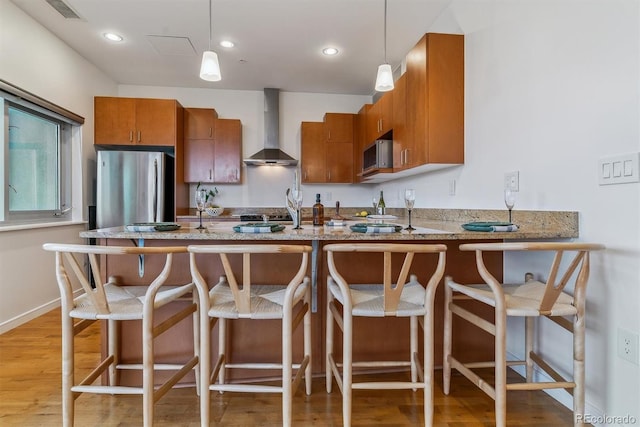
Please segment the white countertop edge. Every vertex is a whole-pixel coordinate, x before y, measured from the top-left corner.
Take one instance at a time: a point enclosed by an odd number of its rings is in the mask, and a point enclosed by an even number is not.
[[[87,224],[87,221],[55,221],[57,222],[35,223],[28,223],[5,225],[0,225],[0,232],[6,232],[26,230],[46,228],[61,227],[67,226],[82,225]]]

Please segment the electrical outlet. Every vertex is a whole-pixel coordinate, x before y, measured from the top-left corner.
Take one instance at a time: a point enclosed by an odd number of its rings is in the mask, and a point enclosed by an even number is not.
[[[519,192],[519,171],[512,171],[514,172],[509,172],[505,173],[504,178],[504,189],[510,189],[515,192]]]
[[[617,336],[617,352],[619,357],[635,364],[639,364],[638,357],[638,334],[633,333],[629,331],[619,328]]]

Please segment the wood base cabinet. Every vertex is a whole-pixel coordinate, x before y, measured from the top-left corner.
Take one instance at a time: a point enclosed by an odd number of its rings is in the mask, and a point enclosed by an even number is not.
[[[182,137],[183,116],[182,112],[183,108],[176,100],[161,99],[128,98],[110,97],[94,97],[94,144],[101,145],[175,146],[178,139]]]
[[[409,329],[407,318],[354,319],[355,322],[367,322],[367,328],[357,328],[361,332],[353,337],[353,353],[362,359],[374,357],[389,360],[398,360],[409,351],[408,333],[398,333],[398,327]],[[231,321],[231,333],[235,336],[230,352],[235,362],[255,362],[279,359],[281,352],[281,323],[277,321],[264,321],[256,328],[254,322],[242,320]],[[312,372],[317,375],[324,373],[324,331],[326,320],[326,282],[328,273],[322,245],[334,242],[322,241],[318,250],[317,279],[317,309],[312,315]],[[454,326],[454,350],[458,358],[464,361],[493,357],[493,337],[466,322]],[[157,339],[154,352],[163,360],[169,357],[187,359],[193,350],[193,322],[185,321]],[[348,265],[346,280],[355,283],[372,283],[380,280],[383,261],[368,254],[346,253],[335,261],[341,266]],[[445,274],[453,275],[460,283],[477,283],[481,280],[475,268],[475,260],[473,252],[460,252],[457,246],[465,241],[442,241],[448,248]],[[277,260],[272,255],[266,254],[252,258],[252,268],[260,272],[262,283],[280,283],[289,279],[300,258],[283,259],[281,253]],[[139,325],[128,323],[122,327],[120,337],[123,361],[137,360],[140,356],[140,338]],[[131,285],[145,283],[138,275],[138,264],[115,262],[107,257],[102,259],[105,276],[116,276]],[[443,289],[440,283],[434,307],[435,326],[434,355],[436,365],[442,364]],[[169,281],[173,284],[190,283],[189,257],[187,253],[175,255]],[[196,256],[199,269],[208,283],[216,283],[224,270],[219,259]],[[414,262],[412,271],[422,281],[433,268],[434,260],[421,253]],[[485,263],[498,280],[502,280],[502,254],[496,253],[486,254]],[[164,246],[204,244],[204,240],[162,240],[146,239],[145,246]],[[156,274],[164,267],[158,258],[148,254],[144,259],[145,274]],[[294,360],[300,357],[302,336],[300,327],[294,336]],[[141,380],[135,373],[124,372],[121,378],[123,384],[139,384]],[[126,239],[106,239],[99,242],[106,245],[129,246],[135,243]],[[230,370],[227,377],[231,381],[241,381],[252,374]],[[478,314],[486,318],[492,316],[492,310],[481,304],[476,304]],[[341,357],[341,333],[336,330],[334,355]],[[217,352],[218,326],[212,330],[212,356]],[[394,256],[391,261],[397,269],[401,267],[403,258]],[[230,259],[234,269],[241,269],[240,259]],[[226,241],[208,240],[205,244],[230,244]],[[311,244],[297,240],[282,243]],[[384,335],[385,340],[373,339]],[[306,275],[311,276],[311,265]],[[276,261],[279,268],[273,268]]]

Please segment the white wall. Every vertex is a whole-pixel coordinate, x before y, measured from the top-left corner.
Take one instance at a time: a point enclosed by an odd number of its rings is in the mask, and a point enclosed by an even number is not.
[[[599,187],[597,180],[597,159],[606,156],[640,151],[640,6],[636,0],[546,1],[524,1],[512,2],[454,2],[442,19],[457,23],[465,34],[466,84],[466,159],[465,166],[374,186],[362,185],[305,186],[308,204],[314,192],[330,192],[346,206],[369,205],[370,196],[381,187],[390,206],[401,206],[398,191],[410,186],[418,189],[417,207],[503,208],[502,183],[504,172],[520,170],[520,191],[516,209],[576,210],[580,212],[580,240],[605,243],[608,251],[593,256],[587,308],[587,408],[592,414],[614,416],[634,415],[639,421],[640,379],[639,367],[616,356],[617,327],[640,333],[640,319],[637,306],[640,299],[640,190],[638,184]],[[262,92],[120,86],[117,90],[110,81],[6,2],[0,2],[2,41],[0,76],[88,118],[84,147],[91,146],[92,95],[150,96],[176,98],[185,106],[216,108],[221,117],[242,119],[245,155],[251,155],[262,146]],[[43,236],[36,232],[0,233],[1,323],[7,310],[26,311],[41,304],[42,290],[56,289],[46,266],[39,277],[25,279],[21,259],[42,266],[41,241],[76,237],[77,230],[51,230]],[[320,120],[325,111],[356,111],[369,97],[284,93],[281,99],[282,149],[299,157],[299,121]],[[280,206],[292,175],[291,169],[249,169],[243,185],[221,187],[220,201],[227,205]],[[543,352],[570,369],[565,359],[570,343],[567,335],[549,332],[550,339],[542,340]],[[42,79],[35,64],[22,52],[52,51],[49,61],[55,78]],[[528,269],[543,274],[537,262],[525,265],[518,257],[506,261],[507,276],[520,278]],[[38,283],[40,287],[28,293],[15,291],[27,283]],[[456,196],[448,196],[450,180],[456,180]],[[9,52],[6,39],[19,46]],[[61,91],[51,82],[61,82]]]
[[[75,225],[8,231],[0,229],[0,333],[48,310],[57,304],[59,294],[54,275],[52,254],[44,252],[41,247],[44,242],[82,242],[77,234],[87,226],[76,223],[85,216],[87,188],[91,181],[95,167],[92,162],[95,157],[93,146],[93,94],[99,92],[115,95],[118,87],[100,71],[8,1],[0,1],[0,78],[84,117],[85,121],[81,140],[75,148],[78,155],[74,157],[74,174],[77,184],[74,189],[74,213]]]

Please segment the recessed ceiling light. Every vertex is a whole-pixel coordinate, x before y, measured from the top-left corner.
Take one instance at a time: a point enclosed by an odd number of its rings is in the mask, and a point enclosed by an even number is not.
[[[330,56],[336,55],[339,52],[337,48],[331,47],[327,47],[322,50],[323,54]]]
[[[123,40],[123,37],[117,34],[108,32],[106,33],[104,33],[103,36],[110,41],[119,42]]]
[[[235,46],[235,45],[232,41],[226,40],[224,40],[220,42],[220,44],[221,46],[227,48],[231,48]]]

